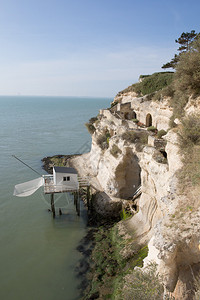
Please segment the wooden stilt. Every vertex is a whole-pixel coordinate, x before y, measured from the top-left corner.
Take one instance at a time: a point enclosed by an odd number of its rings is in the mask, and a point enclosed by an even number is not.
[[[92,211],[93,209],[93,205],[94,197],[95,197],[93,193],[91,196],[90,203],[90,205],[89,210]]]
[[[51,196],[51,209],[53,216],[54,219],[55,217],[55,212],[54,199],[54,193],[52,193]]]
[[[73,192],[74,198],[74,205],[76,205],[76,201],[75,192]]]
[[[80,216],[80,197],[78,191],[77,194],[77,215]]]
[[[87,186],[87,205],[89,211],[90,208],[90,186]]]
[[[77,213],[77,192],[74,192],[74,202],[76,210]]]

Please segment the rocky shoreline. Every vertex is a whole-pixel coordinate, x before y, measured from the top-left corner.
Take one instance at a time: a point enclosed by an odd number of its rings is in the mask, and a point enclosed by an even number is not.
[[[70,155],[59,155],[49,156],[45,157],[41,160],[43,164],[42,167],[47,173],[52,174],[53,172],[53,166],[67,166],[69,165],[69,161],[72,157],[76,157],[82,155],[80,154],[74,154]]]

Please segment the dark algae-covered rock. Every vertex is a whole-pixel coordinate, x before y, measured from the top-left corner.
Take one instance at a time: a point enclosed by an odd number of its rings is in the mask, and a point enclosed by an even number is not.
[[[41,160],[43,164],[43,168],[47,173],[52,174],[53,172],[53,167],[56,166],[61,166],[59,167],[65,166],[69,166],[69,159],[75,156],[79,156],[81,154],[75,154],[71,155],[60,155],[48,156],[44,158]]]

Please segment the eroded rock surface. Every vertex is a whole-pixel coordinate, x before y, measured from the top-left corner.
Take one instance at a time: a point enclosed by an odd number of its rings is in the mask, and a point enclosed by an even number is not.
[[[191,211],[187,207],[188,199],[179,191],[177,175],[182,165],[181,158],[179,152],[177,132],[171,130],[162,138],[164,149],[160,149],[155,146],[155,136],[150,135],[147,143],[141,143],[135,138],[134,142],[123,138],[124,132],[147,132],[145,126],[139,127],[130,118],[135,112],[135,116],[142,124],[152,125],[160,129],[168,130],[168,125],[172,112],[167,99],[160,102],[153,102],[129,93],[114,100],[119,102],[112,110],[101,110],[98,119],[94,124],[96,130],[92,137],[91,152],[71,159],[71,163],[78,169],[81,175],[89,175],[93,186],[99,191],[94,204],[99,214],[108,215],[116,214],[120,211],[124,200],[132,199],[135,191],[141,185],[142,194],[137,200],[138,211],[127,223],[129,230],[134,230],[141,244],[149,243],[149,254],[145,260],[145,264],[152,260],[157,263],[159,272],[163,277],[164,283],[168,291],[172,292],[176,299],[194,299],[194,279],[199,268],[200,258],[199,210]],[[192,102],[193,106],[187,107],[188,113],[192,112],[196,104]],[[120,115],[120,107],[124,108]],[[146,117],[151,114],[151,120]],[[106,135],[103,141],[102,135]]]

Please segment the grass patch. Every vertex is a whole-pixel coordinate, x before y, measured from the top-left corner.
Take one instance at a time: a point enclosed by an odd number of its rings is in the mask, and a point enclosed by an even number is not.
[[[151,75],[143,75],[142,80],[143,78],[142,82],[137,83],[130,86],[124,90],[119,93],[120,94],[126,93],[129,92],[136,92],[139,96],[143,96],[149,94],[151,94],[162,89],[167,86],[171,84],[173,77],[174,73],[172,72],[159,72]]]
[[[134,244],[132,239],[124,239],[118,232],[118,228],[117,224],[112,227],[108,229],[101,227],[96,234],[95,238],[96,242],[92,255],[93,263],[93,267],[90,276],[91,284],[89,292],[87,290],[87,295],[82,299],[90,299],[97,294],[99,298],[104,299],[118,299],[115,297],[121,293],[123,278],[136,266],[143,266],[143,260],[147,255],[148,251],[148,247],[146,246],[139,250],[137,244],[132,246],[134,248],[130,252],[132,255],[127,258],[122,255],[123,250],[131,243]]]
[[[155,300],[159,300],[163,299],[163,297],[164,289],[158,274],[156,273],[157,268],[156,264],[150,263],[152,264],[149,264],[145,271],[139,270],[141,269],[136,269],[128,275],[125,278],[125,287],[122,291],[120,296],[114,299],[118,300],[122,299],[133,300],[131,299],[138,300],[151,300],[149,299]]]

